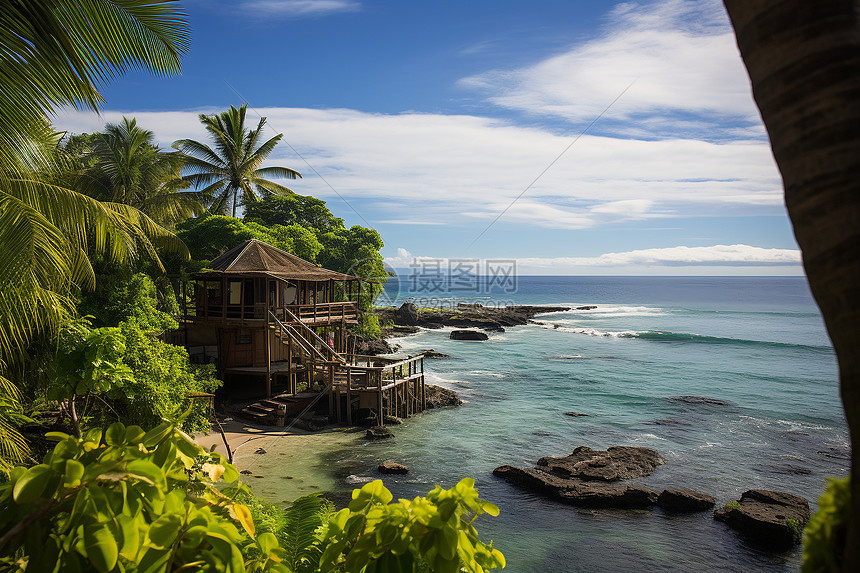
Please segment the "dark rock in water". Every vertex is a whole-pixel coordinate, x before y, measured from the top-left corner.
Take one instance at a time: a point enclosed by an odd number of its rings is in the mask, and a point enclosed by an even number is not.
[[[382,426],[374,426],[368,429],[367,429],[365,438],[369,440],[376,440],[393,438],[394,436],[388,429]]]
[[[359,339],[356,344],[356,354],[374,356],[381,354],[389,354],[395,351],[384,339]]]
[[[483,327],[486,331],[491,332],[501,332],[501,333],[505,332],[505,328],[498,324],[489,324]]]
[[[413,326],[418,324],[418,311],[416,306],[412,303],[407,302],[400,306],[400,307],[397,311],[398,324]]]
[[[249,470],[242,470],[241,469],[240,474],[246,475],[250,475],[253,473]]]
[[[439,352],[438,352],[433,349],[426,349],[419,351],[419,354],[423,354],[425,358],[433,359],[442,358],[449,358],[449,355]]]
[[[847,447],[843,448],[831,447],[826,450],[818,451],[818,454],[824,455],[824,456],[836,459],[847,460],[851,459],[851,449]]]
[[[407,466],[397,463],[391,460],[386,460],[379,464],[378,471],[385,474],[407,474],[409,470]]]
[[[694,396],[674,396],[669,398],[670,400],[687,404],[696,405],[718,405],[725,406],[732,405],[732,403],[724,400],[706,397]]]
[[[564,415],[572,417],[585,417],[589,416],[588,414],[577,412],[565,412]]]
[[[590,305],[586,306],[576,307],[575,310],[585,311],[590,310],[592,310],[598,308],[596,305]]]
[[[543,430],[539,430],[532,432],[532,435],[541,436],[551,436],[555,435],[551,432]]]
[[[267,452],[266,450],[262,448],[259,448],[253,453],[258,454],[266,454]]]
[[[397,416],[385,415],[383,418],[383,423],[390,425],[399,425],[403,423],[403,420]]]
[[[814,471],[807,467],[790,464],[786,463],[786,464],[760,465],[754,466],[756,470],[770,474],[793,475],[811,475]]]
[[[536,468],[521,468],[505,465],[494,469],[493,474],[519,487],[545,494],[560,501],[577,506],[597,508],[638,508],[654,506],[657,499],[657,493],[646,488],[617,483],[610,483],[567,479]]]
[[[739,501],[730,503],[714,512],[714,518],[724,522],[744,535],[754,542],[776,551],[786,551],[801,541],[802,531],[810,516],[809,502],[802,497],[782,492],[763,490],[749,490],[743,493]]]
[[[652,449],[639,447],[612,446],[605,451],[596,451],[584,446],[576,447],[571,455],[563,457],[545,457],[538,460],[537,464],[540,469],[568,479],[573,478],[584,480],[615,481],[621,479],[632,479],[650,475],[656,467],[666,462],[659,453]]]
[[[488,340],[488,336],[486,333],[472,330],[455,330],[450,333],[450,339],[455,340],[482,341]]]
[[[707,510],[715,505],[715,501],[713,497],[705,493],[694,490],[683,488],[673,488],[662,491],[657,500],[657,505],[666,510],[674,512],[694,512]]]
[[[678,420],[672,419],[658,419],[650,422],[645,423],[651,425],[672,426],[692,426],[692,424]]]
[[[455,391],[435,385],[426,385],[425,389],[426,405],[428,409],[458,406],[463,403]]]

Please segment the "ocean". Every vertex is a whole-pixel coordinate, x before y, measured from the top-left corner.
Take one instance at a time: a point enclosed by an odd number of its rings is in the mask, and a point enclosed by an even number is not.
[[[269,455],[254,456],[247,447],[239,466],[253,466],[255,491],[274,503],[283,503],[309,492],[325,492],[342,504],[353,488],[379,476],[375,467],[387,458],[410,466],[409,475],[382,477],[397,498],[422,495],[438,484],[449,487],[465,476],[475,477],[480,496],[500,506],[500,517],[481,517],[476,524],[483,540],[492,540],[508,559],[507,571],[555,573],[582,571],[797,571],[802,550],[774,554],[750,545],[707,512],[685,515],[666,514],[661,510],[582,510],[516,488],[491,475],[499,465],[532,466],[540,457],[567,455],[580,444],[599,450],[616,444],[655,448],[667,461],[642,482],[656,490],[670,486],[695,488],[715,496],[719,505],[738,499],[743,490],[754,488],[782,490],[808,498],[814,510],[827,476],[846,476],[850,454],[848,435],[839,400],[836,361],[821,318],[803,278],[649,277],[528,277],[455,291],[450,283],[432,287],[403,275],[388,285],[381,302],[394,305],[411,299],[421,306],[467,303],[577,306],[596,305],[596,309],[559,312],[537,316],[534,323],[491,334],[486,342],[451,341],[448,327],[392,340],[404,355],[431,348],[451,358],[426,360],[427,382],[456,390],[466,402],[461,407],[425,413],[392,428],[394,440],[366,442],[360,432],[345,430],[259,442]],[[676,399],[684,395],[711,398],[720,403],[698,403]],[[564,412],[588,414],[572,418]]]

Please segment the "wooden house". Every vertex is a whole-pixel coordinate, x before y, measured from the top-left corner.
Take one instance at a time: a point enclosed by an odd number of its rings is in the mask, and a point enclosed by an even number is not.
[[[285,404],[316,394],[315,401],[328,393],[330,417],[351,423],[354,413],[363,408],[371,410],[381,424],[385,414],[406,416],[424,408],[423,356],[400,360],[356,355],[349,327],[357,324],[360,311],[356,303],[366,279],[322,268],[261,241],[249,240],[223,254],[211,263],[211,268],[195,274],[195,305],[186,314],[183,325],[185,344],[193,361],[215,363],[227,389],[238,384],[247,386],[250,380],[260,380],[259,392],[268,398],[257,405],[258,417],[281,419]]]

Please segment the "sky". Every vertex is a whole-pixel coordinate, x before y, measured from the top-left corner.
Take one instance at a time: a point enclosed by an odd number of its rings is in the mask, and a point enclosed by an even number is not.
[[[181,3],[190,19],[192,43],[178,76],[161,78],[134,71],[104,87],[102,112],[64,110],[54,118],[55,127],[75,133],[95,131],[131,115],[166,148],[181,137],[206,141],[198,117],[247,103],[253,123],[266,116],[270,135],[285,134],[266,165],[285,165],[302,173],[303,179],[284,183],[298,194],[316,196],[348,224],[376,228],[383,238],[386,263],[399,269],[429,261],[516,259],[519,275],[801,275],[800,256],[783,203],[781,182],[722,3],[710,0],[673,0],[616,3],[596,0],[521,1],[187,0]]]

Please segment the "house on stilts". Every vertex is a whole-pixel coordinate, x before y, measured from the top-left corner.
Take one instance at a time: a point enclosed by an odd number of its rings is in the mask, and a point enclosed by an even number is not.
[[[285,425],[298,418],[308,420],[315,411],[324,410],[329,420],[350,424],[361,414],[375,418],[378,425],[383,425],[386,415],[407,417],[426,408],[423,355],[400,359],[355,355],[355,339],[349,328],[358,323],[360,310],[357,303],[366,279],[322,268],[261,241],[249,240],[226,252],[211,263],[210,268],[193,275],[195,305],[186,310],[180,332],[192,361],[215,363],[226,390],[262,398],[244,410],[246,415],[265,423]]]

